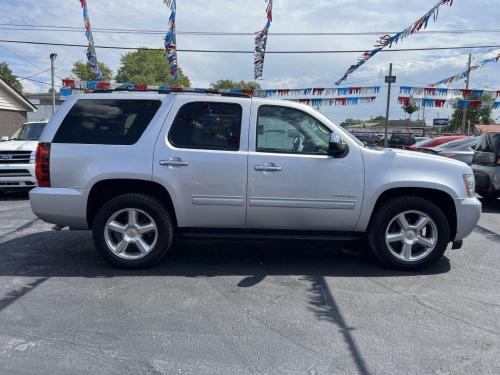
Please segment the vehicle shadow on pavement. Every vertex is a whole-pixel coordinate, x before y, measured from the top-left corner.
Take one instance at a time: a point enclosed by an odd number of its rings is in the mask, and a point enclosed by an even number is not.
[[[292,241],[196,240],[178,239],[164,261],[154,268],[136,271],[115,269],[103,261],[95,249],[89,232],[61,231],[63,232],[43,232],[26,235],[0,244],[0,276],[10,276],[31,278],[29,282],[22,287],[10,292],[0,300],[0,311],[28,293],[52,277],[108,278],[129,276],[176,276],[196,278],[226,276],[241,276],[242,280],[236,286],[242,288],[254,287],[268,276],[282,275],[299,276],[308,283],[308,308],[318,321],[326,321],[336,326],[343,337],[351,358],[359,374],[370,374],[369,368],[355,339],[351,332],[354,328],[349,326],[340,309],[326,279],[328,277],[383,277],[442,274],[450,270],[449,260],[445,258],[423,272],[415,273],[386,270],[376,261],[361,243],[347,251],[337,244],[329,242]]]
[[[153,268],[142,270],[123,270],[114,268],[104,261],[94,248],[90,232],[64,230],[60,232],[49,231],[30,234],[0,243],[0,276],[53,277],[86,277],[90,278],[151,275],[158,276],[210,277],[221,276],[241,276],[250,278],[239,283],[239,287],[250,287],[257,284],[260,278],[270,275],[327,276],[358,277],[362,276],[377,277],[386,277],[408,275],[431,275],[445,273],[451,269],[446,257],[431,267],[417,273],[388,270],[379,264],[364,245],[351,246],[349,251],[333,242],[315,241],[227,240],[194,240],[178,239],[163,261]]]

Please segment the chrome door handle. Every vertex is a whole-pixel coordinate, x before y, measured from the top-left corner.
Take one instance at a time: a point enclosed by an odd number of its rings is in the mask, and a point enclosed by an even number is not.
[[[280,166],[278,166],[273,163],[267,163],[263,165],[255,165],[254,168],[255,171],[260,171],[277,172],[282,171],[282,167]]]
[[[168,166],[177,167],[188,166],[189,162],[181,160],[183,159],[173,157],[168,160],[160,160],[159,164],[162,166]]]

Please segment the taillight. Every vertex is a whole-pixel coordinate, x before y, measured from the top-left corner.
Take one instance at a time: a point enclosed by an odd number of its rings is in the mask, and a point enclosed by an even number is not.
[[[496,161],[496,164],[499,165],[500,165],[500,157],[498,157]]]
[[[37,147],[36,153],[35,166],[35,172],[37,180],[38,187],[50,187],[50,153],[51,143],[39,143]]]

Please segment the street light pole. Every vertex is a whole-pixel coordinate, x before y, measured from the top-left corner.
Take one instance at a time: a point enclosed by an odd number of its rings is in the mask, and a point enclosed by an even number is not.
[[[53,53],[51,55],[50,53],[51,67],[51,79],[52,99],[52,115],[55,113],[56,103],[55,82],[55,68],[54,64],[56,57],[57,59],[57,54]]]
[[[388,91],[387,102],[386,115],[385,124],[384,135],[385,133],[384,140],[384,147],[387,148],[388,146],[388,133],[389,119],[390,107],[391,93],[391,89],[392,83],[396,83],[396,76],[392,76],[392,63],[390,63],[389,71],[389,75],[385,77],[385,82],[388,83]]]

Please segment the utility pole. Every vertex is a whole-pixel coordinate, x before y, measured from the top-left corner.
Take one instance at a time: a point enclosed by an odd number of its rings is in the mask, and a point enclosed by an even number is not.
[[[472,54],[469,54],[468,60],[467,71],[466,86],[466,90],[470,89],[469,88],[470,82],[471,64],[472,58]],[[466,122],[467,112],[467,108],[466,105],[463,109],[462,125],[461,127],[462,133],[466,134]]]
[[[396,83],[396,76],[392,76],[392,63],[390,63],[389,70],[389,75],[385,77],[385,82],[388,83],[388,91],[387,104],[386,113],[384,137],[384,147],[387,148],[388,146],[388,133],[389,119],[390,107],[391,93],[391,89],[392,83]]]
[[[53,53],[51,55],[50,53],[51,67],[51,79],[52,99],[52,115],[54,115],[56,106],[56,102],[55,83],[55,68],[54,64],[56,57],[57,59],[57,54]]]

